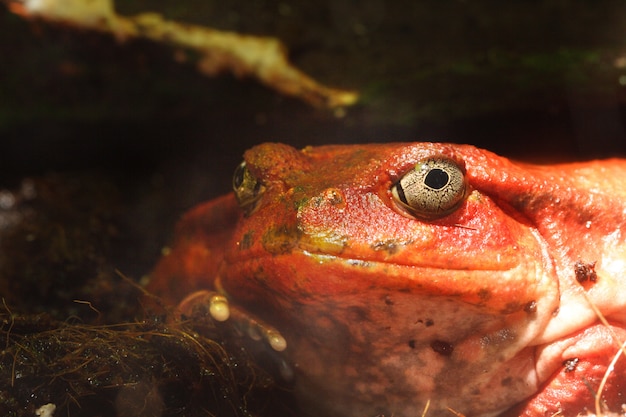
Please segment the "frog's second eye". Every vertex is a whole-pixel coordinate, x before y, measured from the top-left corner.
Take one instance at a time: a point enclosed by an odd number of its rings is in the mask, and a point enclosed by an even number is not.
[[[254,204],[259,198],[265,189],[263,185],[248,169],[245,162],[242,162],[236,169],[233,176],[233,189],[240,207],[249,212],[254,208]]]
[[[391,188],[392,197],[401,208],[416,217],[432,220],[446,216],[456,209],[463,201],[466,195],[467,185],[463,169],[455,162],[446,158],[434,158],[424,160],[416,164],[415,168],[408,172],[396,183]]]

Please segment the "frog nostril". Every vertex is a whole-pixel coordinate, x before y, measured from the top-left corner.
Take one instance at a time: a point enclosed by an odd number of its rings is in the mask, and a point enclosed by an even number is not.
[[[343,210],[346,206],[346,200],[343,193],[340,189],[334,188],[329,188],[324,191],[322,195],[326,203],[327,203],[340,210]]]
[[[454,350],[454,346],[451,344],[447,342],[439,340],[434,340],[430,345],[433,350],[437,353],[441,354],[443,356],[450,356]]]

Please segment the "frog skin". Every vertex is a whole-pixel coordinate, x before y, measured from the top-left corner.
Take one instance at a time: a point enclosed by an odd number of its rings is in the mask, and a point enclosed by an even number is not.
[[[283,144],[266,143],[248,150],[234,177],[234,193],[193,208],[179,223],[169,255],[162,258],[153,272],[149,289],[173,304],[191,294],[180,306],[183,311],[210,304],[212,316],[226,323],[251,323],[265,339],[258,342],[273,352],[292,381],[294,393],[305,415],[350,417],[389,416],[450,416],[452,411],[467,416],[574,416],[580,413],[618,411],[626,401],[626,359],[618,346],[626,340],[626,160],[615,159],[556,165],[521,164],[468,145],[432,143],[407,143],[309,147],[299,150]]]

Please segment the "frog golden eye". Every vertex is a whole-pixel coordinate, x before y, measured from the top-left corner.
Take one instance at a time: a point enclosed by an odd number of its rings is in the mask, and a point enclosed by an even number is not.
[[[392,197],[401,208],[416,217],[430,220],[444,217],[456,209],[463,201],[466,195],[467,185],[463,169],[455,162],[446,158],[431,158],[419,162],[412,170],[408,172],[396,183],[391,188]]]
[[[255,203],[263,192],[265,188],[261,182],[252,174],[246,166],[246,162],[242,162],[236,169],[233,176],[233,189],[238,202],[241,207],[247,210],[251,210],[254,206]]]

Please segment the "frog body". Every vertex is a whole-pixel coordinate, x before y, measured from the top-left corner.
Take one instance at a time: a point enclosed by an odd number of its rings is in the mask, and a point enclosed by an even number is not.
[[[626,235],[626,161],[617,159],[547,166],[520,164],[465,144],[413,143],[320,146],[298,150],[283,144],[266,143],[248,150],[234,180],[235,193],[204,204],[188,212],[179,224],[170,254],[162,259],[153,272],[150,289],[174,303],[193,293],[183,304],[185,310],[204,299],[196,295],[212,290],[249,315],[271,325],[285,340],[278,354],[293,373],[294,394],[310,415],[410,417],[415,415],[450,416],[450,409],[466,416],[576,414],[595,410],[595,396],[610,363],[626,338]],[[626,357],[618,359],[601,394],[603,410],[619,410],[626,401]]]

